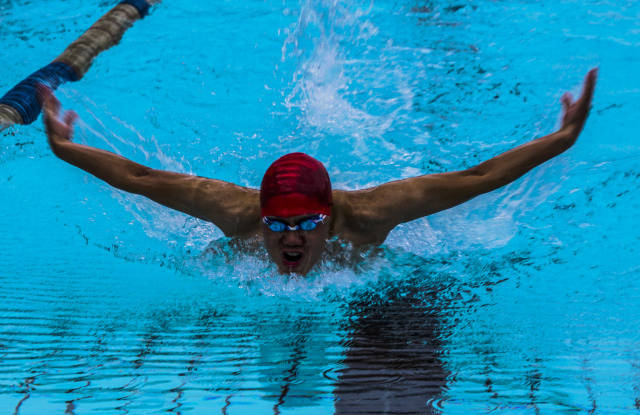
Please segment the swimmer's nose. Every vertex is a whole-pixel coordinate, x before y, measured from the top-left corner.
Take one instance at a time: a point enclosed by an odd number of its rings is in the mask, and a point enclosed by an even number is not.
[[[304,241],[304,239],[299,231],[285,231],[283,236],[282,239],[282,243],[286,246],[296,246],[303,245]]]

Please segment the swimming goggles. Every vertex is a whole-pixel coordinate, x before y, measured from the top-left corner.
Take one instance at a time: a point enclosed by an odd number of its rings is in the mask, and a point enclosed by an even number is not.
[[[313,230],[317,227],[318,223],[322,223],[327,216],[323,214],[319,214],[302,220],[293,226],[291,226],[284,222],[275,219],[271,219],[267,217],[263,217],[263,221],[271,231],[276,232],[284,232],[285,230],[296,231],[298,230],[309,231]]]

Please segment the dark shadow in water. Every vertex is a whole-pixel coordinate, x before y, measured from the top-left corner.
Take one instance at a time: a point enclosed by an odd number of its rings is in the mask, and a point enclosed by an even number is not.
[[[346,355],[335,392],[335,404],[336,414],[434,414],[439,412],[432,406],[444,391],[448,374],[440,359],[442,352],[438,336],[439,324],[437,312],[434,306],[435,295],[422,293],[418,288],[405,286],[388,290],[382,295],[377,294],[349,303],[350,324],[347,328],[348,332]]]
[[[640,362],[634,360],[630,363],[633,369],[634,377],[634,382],[632,387],[634,395],[634,407],[636,410],[640,410]]]
[[[535,414],[538,415],[541,413],[537,403],[541,401],[539,395],[543,376],[541,370],[537,366],[542,363],[542,359],[536,358],[532,363],[532,368],[526,373],[525,378],[526,383],[529,387],[530,391],[528,396],[529,400],[528,404],[533,408]]]
[[[32,385],[35,380],[35,377],[27,377],[20,385],[22,388],[21,392],[23,393],[23,396],[17,404],[14,410],[14,415],[15,415],[19,414],[20,408],[24,401],[26,401],[30,397],[33,387]]]
[[[291,358],[291,365],[289,369],[286,370],[287,374],[283,379],[280,388],[280,394],[275,405],[273,407],[273,415],[280,415],[280,407],[284,404],[291,387],[292,382],[295,381],[298,375],[298,368],[306,356],[304,345],[304,340],[294,345],[293,354]]]
[[[12,5],[13,2],[9,0],[0,0],[0,16],[2,16],[3,12],[4,12],[12,8],[13,4]]]

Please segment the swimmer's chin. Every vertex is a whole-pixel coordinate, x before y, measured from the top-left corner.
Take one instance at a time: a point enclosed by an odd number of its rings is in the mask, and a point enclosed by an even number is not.
[[[278,272],[280,275],[297,276],[302,277],[306,277],[313,268],[313,267],[308,268],[310,269],[304,270],[299,270],[295,268],[291,267],[285,267],[279,266],[278,268]]]
[[[288,266],[284,264],[278,264],[278,273],[282,275],[305,277],[318,265],[316,264],[311,264],[311,265],[302,263],[295,266]]]

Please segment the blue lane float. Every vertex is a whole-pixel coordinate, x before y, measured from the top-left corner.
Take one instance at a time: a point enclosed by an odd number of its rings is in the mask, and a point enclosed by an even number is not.
[[[148,15],[151,5],[160,2],[156,0],[123,0],[99,20],[65,50],[55,61],[35,72],[15,86],[0,99],[0,130],[14,124],[31,124],[38,118],[41,108],[37,95],[37,85],[41,83],[54,90],[65,82],[80,80],[89,68],[94,58],[101,52],[118,43],[124,33],[135,21]],[[126,4],[133,7],[136,11],[121,6]],[[105,32],[111,36],[105,37]]]
[[[38,100],[36,91],[38,84],[43,84],[54,90],[64,82],[75,81],[79,79],[74,70],[68,65],[62,62],[53,62],[48,65],[35,72],[15,86],[0,99],[0,104],[5,104],[15,109],[20,115],[24,124],[30,124],[36,120],[41,110],[41,106]]]
[[[148,14],[150,8],[150,4],[145,0],[124,0],[119,3],[122,4],[128,4],[134,7],[138,10],[140,17],[143,18]]]

